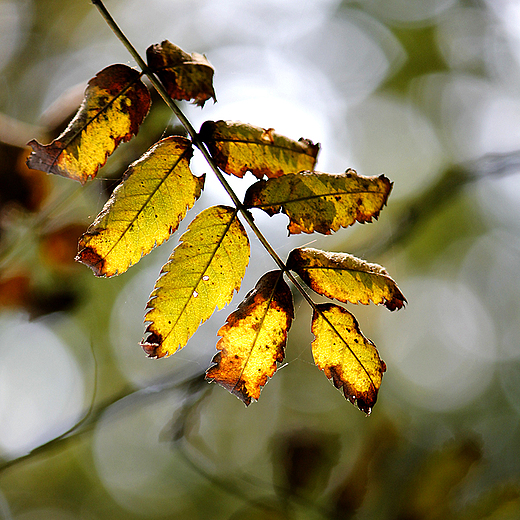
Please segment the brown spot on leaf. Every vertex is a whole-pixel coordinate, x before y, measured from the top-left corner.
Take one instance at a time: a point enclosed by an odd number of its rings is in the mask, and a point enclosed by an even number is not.
[[[87,247],[79,251],[79,252],[75,258],[75,260],[84,264],[91,268],[97,277],[104,276],[104,270],[105,260],[96,253],[91,247]]]

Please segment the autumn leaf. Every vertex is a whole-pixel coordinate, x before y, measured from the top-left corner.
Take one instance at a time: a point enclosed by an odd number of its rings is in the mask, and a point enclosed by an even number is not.
[[[212,82],[214,69],[204,55],[196,53],[189,54],[167,40],[151,46],[147,49],[147,59],[149,67],[157,74],[172,99],[179,100],[193,100],[197,105],[202,107],[208,99],[212,98],[216,102],[216,98]]]
[[[79,251],[76,260],[90,267],[97,276],[113,276],[124,272],[154,248],[168,239],[200,195],[204,182],[204,177],[194,177],[189,168],[189,163],[192,153],[191,141],[179,136],[172,136],[157,143],[137,161],[131,165],[101,212],[79,241]]]
[[[314,312],[312,320],[312,329],[315,339],[312,344],[312,351],[316,365],[325,373],[328,378],[333,380],[335,386],[342,389],[346,398],[352,403],[356,403],[359,409],[369,414],[377,399],[377,395],[382,381],[383,374],[386,370],[386,365],[380,358],[375,345],[361,333],[357,322],[353,315],[343,308],[333,304],[320,304]]]
[[[309,171],[286,175],[275,179],[261,180],[250,186],[245,194],[244,205],[250,208],[260,208],[271,216],[281,211],[289,217],[290,221],[288,226],[289,234],[321,232],[328,235],[342,227],[347,227],[356,222],[371,222],[373,218],[377,218],[386,202],[393,184],[383,175],[376,177],[361,177],[353,170],[349,169],[345,173],[337,175]]]
[[[371,301],[377,304],[383,304],[390,310],[402,308],[406,300],[394,281],[382,266],[370,263],[345,253],[332,253],[310,248],[298,248],[291,251],[287,261],[287,267],[295,272],[304,280],[306,284],[319,294],[344,302],[367,304]]]
[[[276,363],[283,361],[287,335],[294,315],[291,291],[283,279],[283,271],[271,271],[261,277],[254,290],[249,293],[236,311],[229,316],[226,324],[217,332],[221,338],[217,344],[218,352],[212,360],[216,364],[208,369],[206,378],[219,384],[241,399],[246,405],[250,405],[252,399],[258,400],[262,388],[276,370]]]
[[[297,142],[276,133],[272,128],[266,129],[238,122],[228,121],[207,121],[201,126],[200,137],[206,144],[218,167],[227,173],[242,178],[248,170],[261,180],[264,175],[269,178],[275,178],[290,173],[294,173],[303,170],[313,170],[319,150],[319,144],[315,145],[310,141],[302,138]]]
[[[72,121],[62,134],[49,145],[42,145],[34,139],[28,143],[33,149],[27,164],[31,168],[77,180],[83,184],[95,177],[99,168],[104,165],[108,157],[120,143],[130,140],[138,131],[140,125],[149,111],[151,98],[148,89],[142,82],[138,71],[125,65],[117,64],[105,68],[89,81],[81,107]]]
[[[235,290],[239,290],[249,259],[249,242],[246,232],[237,217],[237,210],[226,206],[213,206],[200,213],[190,225],[189,229],[181,238],[182,243],[176,248],[163,268],[148,302],[145,320],[149,323],[145,332],[150,334],[140,343],[150,357],[162,357],[170,355],[183,348],[196,329],[213,314],[215,308],[221,309],[231,301]]]

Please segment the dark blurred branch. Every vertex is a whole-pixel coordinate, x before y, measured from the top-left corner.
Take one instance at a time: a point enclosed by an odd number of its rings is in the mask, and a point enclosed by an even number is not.
[[[506,153],[489,154],[470,162],[452,166],[445,170],[435,183],[416,198],[404,204],[404,208],[395,220],[393,233],[387,240],[375,241],[374,245],[363,249],[376,256],[385,252],[392,247],[404,243],[413,236],[417,229],[432,216],[458,195],[466,185],[484,178],[497,178],[520,172],[520,151]]]

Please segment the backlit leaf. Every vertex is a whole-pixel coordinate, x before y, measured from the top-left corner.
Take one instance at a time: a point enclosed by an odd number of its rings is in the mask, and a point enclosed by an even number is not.
[[[276,363],[283,361],[287,334],[294,315],[291,291],[285,282],[281,271],[271,271],[262,276],[254,290],[249,293],[236,311],[229,316],[226,324],[217,332],[221,337],[217,344],[218,352],[212,361],[217,364],[209,368],[206,374],[207,379],[215,381],[238,397],[248,406],[253,398],[258,400],[261,389],[276,370]]]
[[[394,281],[382,266],[366,262],[349,254],[327,252],[311,248],[298,248],[291,251],[287,261],[287,267],[297,273],[304,280],[306,284],[319,294],[345,302],[367,304],[371,301],[377,304],[384,304],[388,309],[393,310],[402,308],[406,300]]]
[[[328,378],[333,380],[335,386],[342,389],[346,398],[352,403],[356,403],[359,409],[369,414],[377,399],[377,395],[382,381],[383,374],[386,370],[386,365],[380,358],[375,345],[361,333],[357,322],[353,315],[343,308],[333,304],[322,304],[317,306],[319,312],[314,312],[312,322],[312,329],[315,339],[312,344],[312,351],[316,365],[325,373]]]
[[[243,177],[248,170],[260,179],[265,175],[269,178],[275,178],[290,173],[314,169],[319,148],[310,141],[302,138],[297,142],[276,133],[272,128],[266,129],[238,122],[228,121],[207,121],[201,126],[200,137],[207,145],[218,166],[227,173]]]
[[[248,187],[243,204],[247,207],[262,209],[271,216],[281,211],[289,217],[290,221],[288,226],[289,234],[320,232],[327,235],[341,227],[347,227],[357,222],[371,222],[373,218],[377,218],[389,195],[393,184],[383,175],[376,177],[361,177],[352,169],[338,175],[309,171],[286,175],[275,179],[261,180]]]
[[[138,71],[125,65],[117,64],[105,68],[89,81],[81,107],[74,118],[62,134],[49,145],[42,145],[34,139],[28,143],[33,149],[27,164],[31,168],[77,180],[83,184],[95,176],[99,168],[104,165],[108,157],[120,143],[130,140],[137,132],[150,107],[150,95],[148,89],[142,82]]]
[[[181,237],[182,243],[176,248],[163,268],[148,302],[145,320],[149,323],[145,331],[150,334],[142,342],[143,348],[150,357],[162,357],[170,355],[183,348],[196,329],[213,314],[215,308],[221,309],[231,301],[234,292],[239,290],[249,259],[249,241],[235,209],[224,206],[214,206],[203,211],[194,220],[185,234]]]
[[[202,107],[208,99],[212,98],[216,101],[215,94],[212,83],[214,69],[204,55],[196,53],[189,54],[167,40],[151,46],[147,49],[147,59],[149,67],[157,74],[171,97],[176,100],[192,100],[198,105]]]
[[[194,177],[189,168],[189,163],[192,153],[191,141],[179,136],[172,136],[157,143],[137,161],[131,165],[101,212],[79,242],[79,252],[76,259],[92,268],[96,276],[111,276],[125,272],[128,268],[170,237],[186,214],[200,195],[204,182],[204,177]]]

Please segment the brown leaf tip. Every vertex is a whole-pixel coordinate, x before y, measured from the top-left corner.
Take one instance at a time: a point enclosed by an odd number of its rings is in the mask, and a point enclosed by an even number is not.
[[[142,340],[140,344],[143,349],[149,358],[157,359],[165,356],[158,353],[158,352],[161,347],[163,340],[162,336],[158,333],[152,332],[147,337]]]
[[[105,260],[95,251],[90,247],[86,247],[79,251],[79,252],[75,258],[75,261],[82,263],[87,266],[91,268],[96,276],[100,277],[105,276],[104,270],[105,264]]]
[[[349,383],[344,381],[343,379],[341,367],[335,366],[331,366],[324,370],[328,378],[332,380],[335,387],[342,390],[345,397],[350,403],[358,407],[362,411],[368,415],[370,415],[373,407],[377,400],[377,391],[373,385],[368,392],[357,392]],[[386,365],[382,361],[383,373],[386,369]]]
[[[218,351],[215,355],[212,360],[213,365],[206,371],[205,379],[209,382],[218,384],[237,397],[247,406],[251,405],[252,399],[248,392],[245,381],[241,380],[235,381],[231,376],[229,380],[224,379],[221,375],[217,375],[222,358],[222,351]]]

